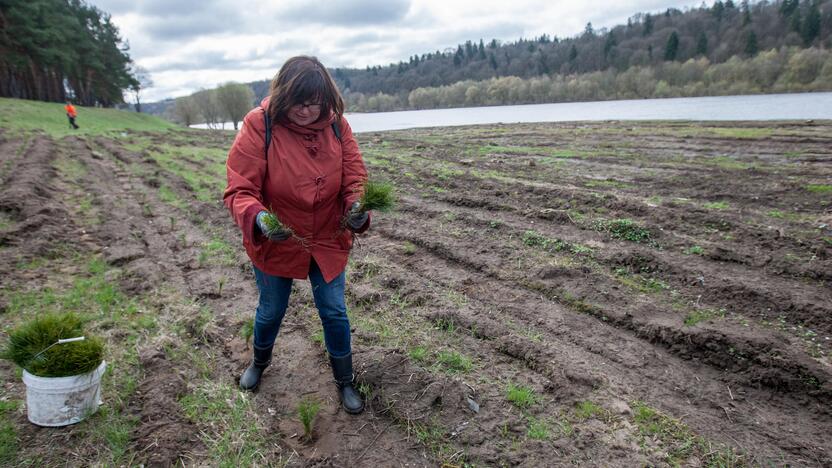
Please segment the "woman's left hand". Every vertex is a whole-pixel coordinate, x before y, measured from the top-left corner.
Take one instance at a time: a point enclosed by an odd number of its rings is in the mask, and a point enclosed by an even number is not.
[[[368,219],[369,215],[367,211],[360,211],[360,202],[356,201],[351,208],[347,213],[347,217],[346,224],[352,231],[356,231],[362,228],[366,223]]]

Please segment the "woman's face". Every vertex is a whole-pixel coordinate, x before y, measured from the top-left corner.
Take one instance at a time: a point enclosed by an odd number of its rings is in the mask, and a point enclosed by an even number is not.
[[[293,123],[300,126],[305,126],[317,121],[320,115],[321,107],[320,102],[316,101],[307,101],[301,104],[295,104],[289,108],[288,119]]]

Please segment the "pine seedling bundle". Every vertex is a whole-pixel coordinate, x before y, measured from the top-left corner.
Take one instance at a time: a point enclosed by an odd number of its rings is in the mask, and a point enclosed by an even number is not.
[[[84,336],[82,320],[76,314],[68,313],[66,314],[44,314],[18,327],[10,332],[8,345],[0,354],[0,358],[11,360],[31,374],[41,377],[63,377],[84,374],[95,370],[103,361],[104,345],[100,339],[86,336],[84,340],[55,345],[59,340]]]

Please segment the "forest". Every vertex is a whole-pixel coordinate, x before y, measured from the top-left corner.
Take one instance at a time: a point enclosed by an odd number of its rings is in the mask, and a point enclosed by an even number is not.
[[[544,34],[539,37],[508,42],[478,40],[411,57],[406,61],[361,69],[337,68],[331,70],[352,112],[372,112],[415,109],[603,100],[823,91],[832,90],[832,1],[824,0],[743,1],[739,3],[718,1],[683,11],[671,8],[659,13],[637,13],[620,26],[595,29],[591,23],[576,37],[560,38]],[[210,125],[220,122],[212,117],[221,114],[206,96],[156,102],[150,111],[183,122],[197,119]],[[268,94],[270,80],[251,82],[255,104]],[[215,110],[199,111],[213,105]]]
[[[148,78],[144,71],[134,66],[128,54],[129,47],[121,38],[117,27],[112,23],[110,15],[79,0],[1,0],[0,5],[0,97],[4,97],[59,102],[69,98],[81,105],[109,107],[124,102],[123,90],[133,91],[137,97],[142,86],[146,86]]]

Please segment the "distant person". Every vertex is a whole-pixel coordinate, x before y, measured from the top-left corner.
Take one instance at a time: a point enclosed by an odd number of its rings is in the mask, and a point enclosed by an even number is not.
[[[68,118],[70,126],[75,129],[77,129],[80,127],[74,122],[77,116],[77,112],[75,108],[70,101],[67,100],[65,107],[66,114]]]
[[[352,209],[360,196],[367,174],[357,143],[345,118],[343,98],[327,70],[315,57],[297,56],[286,62],[271,83],[269,96],[247,114],[227,157],[227,185],[223,202],[242,231],[243,244],[252,263],[260,301],[255,314],[252,362],[240,377],[240,388],[252,391],[259,385],[262,373],[271,362],[273,347],[289,301],[293,280],[309,278],[315,303],[323,326],[325,344],[343,408],[352,415],[363,412],[364,403],[354,384],[350,329],[345,302],[345,270],[355,234],[369,229],[370,215]],[[270,230],[267,209],[274,213],[286,229]]]

